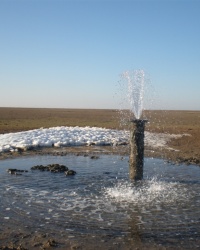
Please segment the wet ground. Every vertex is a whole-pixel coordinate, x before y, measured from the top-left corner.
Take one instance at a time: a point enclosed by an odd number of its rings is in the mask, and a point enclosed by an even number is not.
[[[126,155],[128,156],[130,151],[129,144],[124,146],[115,146],[117,147],[109,146],[99,146],[101,147],[89,146],[65,147],[57,148],[51,147],[53,148],[37,148],[33,150],[24,151],[16,152],[8,152],[0,153],[0,160],[25,156],[38,155],[57,155],[64,156],[68,154],[82,155],[86,155],[101,154],[101,153],[105,154]],[[158,148],[145,147],[145,157],[151,157],[158,158],[170,161],[171,163],[176,164],[196,165],[200,166],[200,156],[197,154],[191,155],[189,148],[188,151],[185,149],[180,150],[174,149],[169,150],[169,149],[163,147],[163,148],[158,147]],[[172,139],[168,144],[169,147],[173,146],[177,141],[182,139]]]

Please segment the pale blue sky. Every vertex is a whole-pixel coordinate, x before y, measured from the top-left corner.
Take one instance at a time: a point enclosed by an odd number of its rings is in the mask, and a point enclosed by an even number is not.
[[[0,0],[0,107],[43,107],[66,108],[119,108],[119,103],[116,96],[117,86],[121,73],[126,70],[139,69],[144,69],[150,77],[153,86],[156,92],[154,105],[150,108],[163,109],[191,109],[200,110],[200,0],[137,0],[57,0]]]

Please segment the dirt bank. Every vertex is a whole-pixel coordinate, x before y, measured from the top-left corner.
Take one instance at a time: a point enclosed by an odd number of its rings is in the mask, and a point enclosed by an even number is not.
[[[0,134],[34,129],[42,127],[65,126],[92,126],[119,129],[128,129],[128,125],[121,126],[120,121],[119,112],[115,110],[79,109],[53,109],[21,108],[0,108]],[[177,163],[179,162],[183,162],[187,164],[195,164],[200,165],[200,111],[165,111],[156,110],[152,111],[145,111],[143,117],[148,119],[149,122],[146,127],[146,130],[150,132],[172,134],[188,135],[177,138],[173,138],[167,142],[167,146],[170,150],[164,147],[162,148],[153,148],[149,147],[145,148],[145,155],[150,156],[167,159]],[[32,151],[13,153],[8,153],[0,154],[0,159],[14,157],[23,155],[40,154],[52,154],[81,153],[92,152],[97,149],[94,147],[75,147],[73,148],[64,148],[58,149],[52,148],[44,149],[40,149]],[[129,147],[120,146],[122,147],[103,147],[97,151],[101,152],[102,149],[106,153],[129,154]]]

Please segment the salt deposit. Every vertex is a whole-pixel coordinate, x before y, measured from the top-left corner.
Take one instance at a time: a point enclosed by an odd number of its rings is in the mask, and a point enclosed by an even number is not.
[[[117,130],[109,129],[94,127],[65,127],[63,126],[61,127],[43,128],[22,132],[2,134],[0,136],[0,152],[12,151],[16,151],[20,149],[26,149],[34,147],[46,147],[79,146],[85,146],[92,145],[101,146],[110,145],[114,146],[122,144],[127,144],[129,141],[129,131],[123,130]],[[167,142],[172,138],[180,137],[183,135],[179,135],[161,134],[155,133],[145,132],[145,145],[153,147],[166,147]]]

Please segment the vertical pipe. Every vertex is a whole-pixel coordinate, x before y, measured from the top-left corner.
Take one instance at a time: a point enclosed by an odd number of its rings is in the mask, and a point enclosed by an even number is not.
[[[144,134],[145,122],[147,122],[147,120],[143,120],[135,119],[137,120],[133,120],[132,123],[130,134],[130,150],[129,169],[129,173],[130,179],[137,180],[142,180],[143,178],[143,173],[144,153]]]

